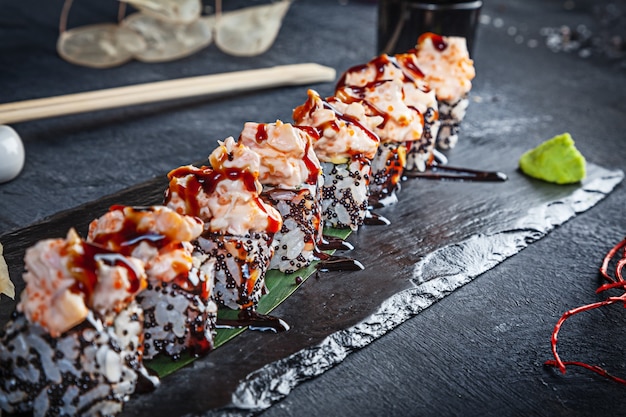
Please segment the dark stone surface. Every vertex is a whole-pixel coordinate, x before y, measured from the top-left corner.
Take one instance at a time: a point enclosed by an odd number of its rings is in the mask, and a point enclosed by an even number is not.
[[[605,200],[429,308],[365,348],[347,357],[339,366],[295,389],[287,398],[264,413],[272,416],[295,415],[623,415],[626,411],[622,398],[625,388],[574,368],[563,376],[541,366],[550,356],[549,337],[556,320],[565,310],[603,298],[594,292],[599,282],[597,270],[605,253],[626,234],[626,196],[623,183]],[[544,45],[541,28],[583,24],[594,30],[597,22],[591,3],[575,2],[573,10],[565,9],[562,1],[486,1],[483,15],[492,18],[479,29],[475,58],[477,72],[471,103],[457,148],[448,153],[452,165],[501,170],[515,176],[517,155],[556,134],[569,131],[589,162],[611,169],[625,168],[626,76],[619,60],[598,54],[586,59],[575,53],[554,53]],[[58,212],[94,200],[154,177],[145,198],[158,200],[163,176],[172,167],[204,159],[219,138],[238,135],[245,121],[289,120],[291,109],[305,100],[304,86],[220,98],[187,100],[16,124],[26,144],[27,164],[20,178],[0,188],[0,241],[17,236],[60,236],[67,223],[46,222],[26,232],[20,228]],[[292,7],[274,47],[261,57],[243,59],[226,56],[212,46],[192,57],[166,64],[131,64],[103,71],[75,67],[58,59],[54,51],[59,1],[0,3],[0,100],[5,102],[179,77],[314,60],[341,70],[370,58],[375,49],[376,9],[374,3],[350,2],[345,6],[335,2],[297,1]],[[253,368],[290,354],[323,335],[307,332],[306,317],[300,314],[301,327],[279,336],[246,333],[229,346],[166,379],[157,396],[134,399],[127,408],[128,415],[141,415],[160,404],[163,415],[183,414],[228,401],[228,391]],[[616,374],[625,376],[623,321],[625,312],[618,305],[571,319],[562,329],[560,350],[564,358],[599,363]],[[455,233],[453,221],[450,230],[427,226],[440,224],[438,204],[458,207],[460,218],[490,226],[489,206],[498,200],[498,185],[429,183],[424,186],[428,204],[416,214],[421,223],[405,223],[412,232],[443,241]],[[349,286],[359,284],[352,275],[328,274],[319,279],[345,279],[329,297],[338,309],[337,322],[354,323]],[[114,18],[116,5],[105,2],[75,2],[70,26]],[[230,386],[198,388],[199,372],[230,372]],[[74,210],[79,229],[104,209],[108,200]],[[401,256],[402,249],[390,242],[382,248],[404,267],[417,260]],[[314,280],[297,292],[298,297],[320,299]],[[298,315],[302,305],[285,304],[280,311],[285,318]],[[19,269],[19,256],[7,256],[14,278]],[[332,92],[332,84],[314,86],[322,95]],[[130,201],[144,196],[133,191],[125,196]],[[465,206],[465,195],[476,202]]]

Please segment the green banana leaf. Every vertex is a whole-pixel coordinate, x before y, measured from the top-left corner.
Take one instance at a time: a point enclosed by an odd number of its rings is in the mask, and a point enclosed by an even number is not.
[[[288,275],[277,270],[269,270],[266,275],[265,282],[268,292],[261,299],[257,307],[257,313],[268,314],[292,294],[312,275],[316,272],[318,260],[309,266]],[[187,353],[183,353],[179,359],[174,360],[165,355],[160,355],[150,361],[145,361],[145,365],[162,378],[193,362],[197,358]],[[214,342],[214,348],[216,349],[233,339],[238,335],[247,330],[246,327],[227,329],[221,328],[217,330]],[[324,235],[342,239],[346,239],[351,233],[351,229],[342,229],[324,228]],[[222,308],[218,312],[218,318],[237,320],[238,311]],[[329,255],[335,251],[328,251]]]

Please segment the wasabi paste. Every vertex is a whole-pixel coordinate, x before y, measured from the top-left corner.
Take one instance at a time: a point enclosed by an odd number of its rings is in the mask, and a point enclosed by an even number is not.
[[[519,161],[519,165],[522,172],[531,177],[558,184],[570,184],[579,182],[586,177],[586,162],[584,157],[576,148],[573,140],[569,133],[564,133],[548,140],[533,149],[528,151],[522,155]]]

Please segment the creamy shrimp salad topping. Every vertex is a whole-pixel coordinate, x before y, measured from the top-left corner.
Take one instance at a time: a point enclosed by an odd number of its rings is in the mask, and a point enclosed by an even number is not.
[[[21,301],[18,305],[18,311],[22,311],[30,322],[39,324],[55,338],[85,320],[90,310],[94,310],[104,320],[110,313],[119,311],[127,305],[139,291],[145,288],[145,272],[141,261],[120,255],[86,243],[71,229],[65,239],[50,239],[41,241],[26,251],[25,260],[26,271],[23,276],[26,286],[21,296]]]
[[[194,248],[190,242],[199,237],[203,230],[203,222],[197,217],[182,215],[165,206],[138,207],[114,206],[110,211],[90,224],[88,240],[102,245],[113,251],[139,259],[145,263],[146,272],[149,278],[154,280],[169,282],[180,276],[187,276],[193,265],[192,253]]]
[[[312,182],[316,184],[322,168],[312,146],[312,139],[306,131],[296,128],[292,125],[279,120],[274,123],[259,123],[249,122],[245,124],[239,139],[240,142],[257,153],[260,157],[259,181],[263,184],[290,189],[298,188],[303,184]]]
[[[282,225],[282,219],[278,211],[264,202],[259,196],[262,186],[258,180],[260,168],[260,160],[258,154],[242,144],[229,137],[216,148],[209,158],[212,167],[202,167],[184,166],[171,171],[168,175],[170,182],[166,195],[166,205],[181,214],[196,216],[204,221],[204,230],[212,232],[242,236],[252,232],[276,233]]]
[[[324,101],[317,92],[309,89],[307,102],[294,110],[294,119],[297,124],[315,127],[319,133],[319,138],[313,144],[316,155],[321,161],[335,163],[343,163],[352,157],[360,155],[371,160],[375,155],[379,144],[379,138],[366,125],[374,127],[382,122],[382,118],[377,116],[367,117],[365,108],[360,102],[344,103],[334,98]]]
[[[420,68],[424,72],[426,81],[436,92],[438,100],[454,103],[466,96],[473,86],[471,81],[475,76],[475,69],[472,60],[469,55],[465,38],[459,37],[443,37],[432,34],[424,34],[419,38],[415,53]]]
[[[348,84],[352,78],[349,70],[344,78],[345,83],[339,86],[335,95],[338,99],[347,103],[360,102],[365,106],[368,116],[379,116],[384,120],[373,129],[382,142],[403,142],[419,140],[422,135],[424,124],[423,116],[417,109],[409,107],[404,99],[405,95],[403,88],[403,83],[400,79],[380,80],[369,82],[363,86]]]

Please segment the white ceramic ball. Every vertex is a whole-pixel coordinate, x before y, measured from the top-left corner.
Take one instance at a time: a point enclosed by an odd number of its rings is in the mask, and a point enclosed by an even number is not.
[[[24,146],[17,132],[9,126],[0,125],[0,183],[8,182],[18,176],[24,166],[25,156]]]

